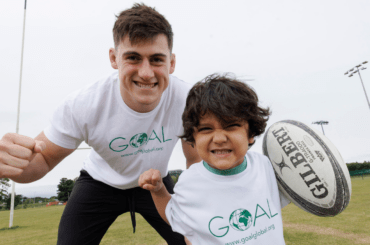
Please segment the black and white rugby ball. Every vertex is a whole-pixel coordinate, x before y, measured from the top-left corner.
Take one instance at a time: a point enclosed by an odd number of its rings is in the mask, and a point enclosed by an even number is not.
[[[308,212],[320,216],[334,216],[342,212],[347,206],[350,200],[351,192],[351,181],[349,173],[345,163],[335,146],[321,133],[300,122],[291,120],[284,120],[274,124],[266,131],[263,141],[263,152],[270,160],[274,168],[278,183],[279,188],[295,205]]]

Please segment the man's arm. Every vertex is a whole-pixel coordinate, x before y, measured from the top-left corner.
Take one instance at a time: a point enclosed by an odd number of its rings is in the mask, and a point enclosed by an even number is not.
[[[169,224],[165,213],[166,207],[171,198],[171,196],[164,185],[162,180],[160,170],[151,169],[147,171],[140,175],[139,180],[139,186],[142,188],[150,191],[157,210],[160,215],[164,221],[168,224]]]
[[[19,183],[29,183],[42,178],[67,156],[72,153],[75,149],[66,149],[55,144],[48,140],[44,133],[42,132],[34,139],[29,137],[16,134],[7,134],[0,140],[0,178],[9,178]]]
[[[183,152],[185,156],[186,160],[186,167],[187,169],[193,164],[201,161],[202,160],[199,156],[196,149],[189,144],[189,143],[182,139],[181,138]]]

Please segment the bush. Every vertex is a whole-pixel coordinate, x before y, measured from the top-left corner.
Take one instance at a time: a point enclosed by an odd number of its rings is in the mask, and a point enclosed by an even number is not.
[[[370,162],[366,162],[366,161],[362,163],[354,162],[356,163],[351,163],[347,164],[347,167],[349,171],[354,171],[359,170],[370,169]]]
[[[171,177],[175,184],[177,181],[177,177],[175,176],[171,176]]]

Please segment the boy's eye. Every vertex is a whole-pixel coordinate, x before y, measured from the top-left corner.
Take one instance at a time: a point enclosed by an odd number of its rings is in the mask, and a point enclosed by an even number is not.
[[[227,128],[238,127],[242,126],[240,124],[236,123],[232,124],[231,124],[226,127]]]
[[[201,127],[203,128],[199,128],[198,131],[199,132],[204,131],[211,130],[211,128],[207,127]]]

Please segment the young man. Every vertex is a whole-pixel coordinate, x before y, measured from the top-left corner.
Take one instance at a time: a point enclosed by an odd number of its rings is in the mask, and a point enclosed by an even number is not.
[[[118,16],[113,29],[115,48],[109,49],[109,56],[112,67],[119,71],[70,95],[66,99],[56,110],[48,127],[34,139],[24,136],[13,134],[6,134],[0,142],[0,177],[8,177],[19,183],[28,183],[42,178],[67,156],[73,152],[83,140],[93,148],[85,161],[81,175],[77,181],[61,219],[58,235],[58,244],[99,244],[108,228],[120,214],[130,211],[135,233],[135,212],[140,213],[169,244],[185,244],[182,235],[172,232],[171,227],[162,220],[155,207],[149,191],[138,188],[138,178],[143,171],[152,167],[158,169],[168,191],[173,193],[173,181],[167,173],[168,161],[179,136],[183,133],[181,118],[187,93],[191,86],[171,75],[174,71],[176,62],[175,56],[172,52],[173,36],[171,26],[163,16],[152,8],[141,4],[135,4],[132,8],[124,11]],[[187,166],[199,160],[196,152],[189,144],[183,143],[183,148],[187,161]]]
[[[172,229],[186,236],[193,245],[212,244],[243,244],[268,245],[272,244],[281,245],[285,244],[283,234],[282,220],[280,208],[290,203],[278,190],[273,168],[267,157],[248,150],[255,142],[254,138],[263,133],[270,113],[268,109],[259,107],[257,94],[245,84],[227,76],[217,76],[213,75],[198,83],[190,90],[182,119],[185,133],[180,137],[193,144],[203,161],[192,165],[189,169],[182,173],[175,187],[175,193],[171,196],[164,187],[158,170],[151,169],[143,173],[139,179],[139,185],[146,190],[150,190],[157,209],[163,219],[171,225]]]

